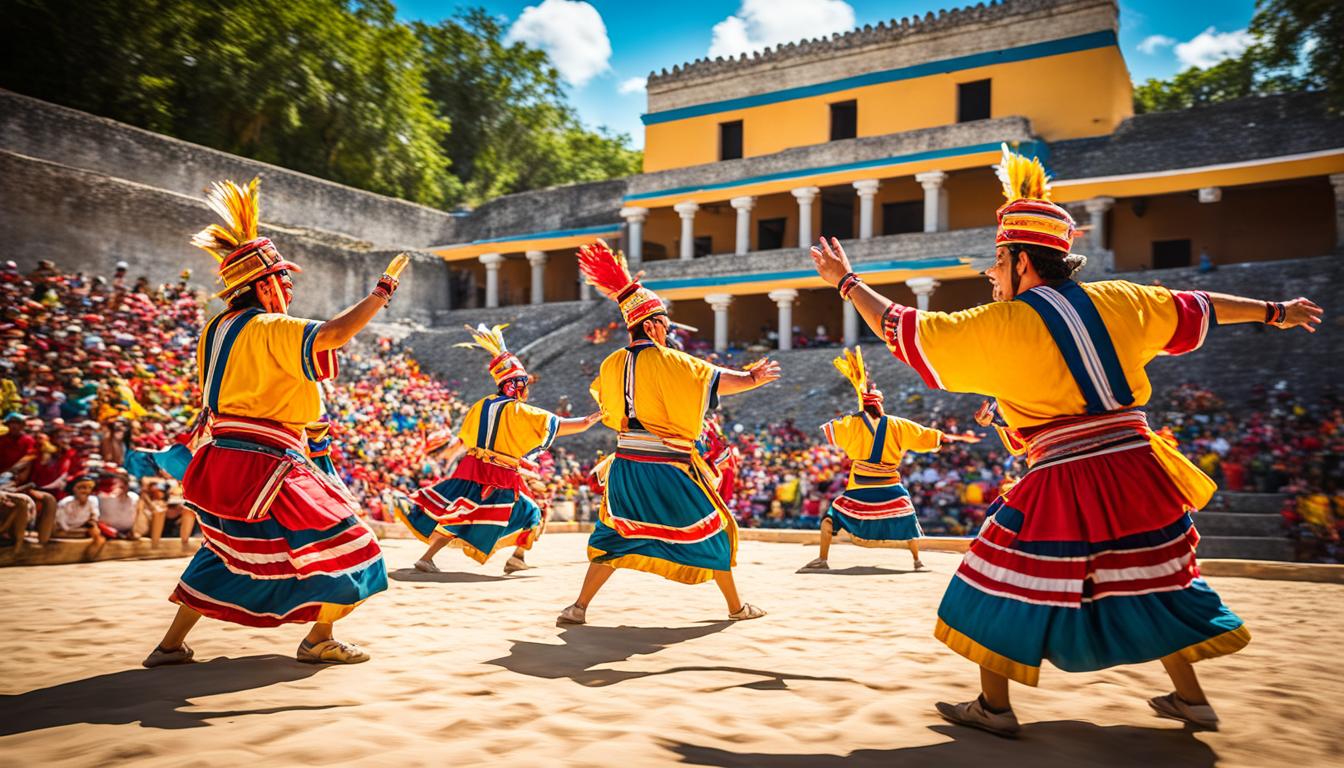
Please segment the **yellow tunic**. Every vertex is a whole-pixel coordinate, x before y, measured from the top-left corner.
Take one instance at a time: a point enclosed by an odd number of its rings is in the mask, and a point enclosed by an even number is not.
[[[468,449],[481,448],[515,458],[522,458],[535,451],[548,448],[555,436],[559,420],[557,416],[543,409],[499,395],[484,398],[472,405],[463,421],[459,436]]]
[[[856,483],[855,474],[878,474],[888,470],[896,482],[900,481],[898,469],[906,451],[927,452],[938,451],[944,435],[940,430],[926,427],[906,419],[886,415],[887,428],[881,454],[876,464],[868,461],[873,453],[877,426],[865,414],[851,414],[825,423],[822,428],[828,442],[842,450],[853,460],[847,490],[863,487],[870,487],[873,483]]]
[[[679,447],[687,448],[700,436],[720,369],[710,363],[675,350],[651,344],[642,347],[635,360],[634,381],[632,396],[637,420],[643,429]],[[630,428],[626,413],[627,394],[625,390],[627,361],[632,351],[625,349],[614,353],[605,360],[590,387],[590,393],[604,411],[603,423],[617,432],[628,432]]]

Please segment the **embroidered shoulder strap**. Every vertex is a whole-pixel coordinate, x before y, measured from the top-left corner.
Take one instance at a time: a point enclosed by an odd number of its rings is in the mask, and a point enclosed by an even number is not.
[[[264,311],[258,308],[252,308],[239,312],[225,311],[211,320],[207,325],[203,340],[204,349],[201,387],[204,406],[214,413],[219,413],[219,395],[231,351],[241,331],[250,321]]]
[[[485,398],[482,404],[478,426],[477,447],[493,451],[498,435],[503,407],[514,399],[501,394]]]
[[[1060,351],[1073,378],[1084,397],[1088,414],[1096,414],[1123,409],[1132,405],[1134,398],[1124,374],[1112,340],[1098,311],[1089,296],[1076,282],[1066,281],[1057,288],[1043,285],[1023,293],[1016,299],[1024,302],[1039,314]]]
[[[889,419],[884,416],[879,419],[873,439],[873,445],[867,461],[871,463],[878,464],[882,463],[882,460],[888,428]]]
[[[643,428],[636,415],[634,394],[635,390],[635,364],[639,353],[652,345],[652,342],[637,342],[626,349],[627,355],[623,376],[624,414],[627,425],[627,430],[642,430]]]

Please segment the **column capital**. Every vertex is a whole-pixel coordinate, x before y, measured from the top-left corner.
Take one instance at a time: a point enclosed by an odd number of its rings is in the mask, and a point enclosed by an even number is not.
[[[684,219],[692,218],[700,206],[694,201],[684,201],[674,205],[673,209]]]
[[[708,294],[703,299],[716,311],[723,311],[727,309],[733,300],[732,294]]]
[[[1332,185],[1338,190],[1344,187],[1344,173],[1337,173],[1335,174],[1330,174],[1329,179]]]
[[[733,197],[730,201],[730,205],[735,209],[749,211],[753,209],[756,198],[752,196]]]
[[[799,293],[796,289],[778,289],[768,293],[768,298],[773,301],[778,305],[790,305],[797,300]]]
[[[1115,199],[1111,197],[1096,197],[1084,201],[1084,208],[1090,214],[1101,214],[1111,209],[1115,203]]]
[[[649,212],[649,208],[639,207],[624,207],[619,212],[620,216],[629,222],[643,222],[646,218]]]
[[[860,197],[870,197],[876,194],[880,186],[880,180],[874,179],[866,179],[864,180],[853,181],[852,185]]]
[[[792,189],[791,194],[801,203],[810,203],[819,195],[820,191],[819,187],[810,186]]]
[[[926,190],[939,188],[943,184],[947,177],[948,173],[938,170],[916,173],[914,179],[921,184]]]
[[[478,256],[478,261],[487,267],[487,269],[498,269],[499,265],[504,261],[503,255],[499,253],[485,253]]]
[[[905,281],[906,286],[917,296],[926,296],[931,295],[940,284],[938,281],[930,277],[915,277]]]
[[[541,266],[546,264],[548,259],[548,254],[544,251],[530,250],[526,252],[526,258],[532,266]]]

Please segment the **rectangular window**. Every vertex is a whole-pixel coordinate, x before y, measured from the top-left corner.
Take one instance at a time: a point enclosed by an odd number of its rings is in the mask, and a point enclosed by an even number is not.
[[[961,123],[991,118],[991,79],[976,81],[958,84],[958,113],[957,122]]]
[[[830,104],[831,129],[830,140],[834,141],[855,138],[857,134],[857,103],[853,100]]]
[[[821,192],[821,233],[828,238],[834,237],[844,240],[854,237],[854,211],[855,197],[852,190],[847,191],[843,189],[838,190],[826,189]]]
[[[1157,269],[1167,269],[1181,267],[1187,267],[1191,265],[1191,241],[1187,239],[1177,240],[1156,241],[1152,242],[1152,268]]]
[[[786,218],[774,218],[759,220],[757,226],[757,243],[756,250],[773,250],[783,248]]]
[[[720,160],[738,159],[743,157],[743,122],[739,120],[730,122],[720,123]]]
[[[915,233],[923,231],[924,201],[884,203],[882,207],[882,235],[890,235],[906,233]]]
[[[696,236],[693,242],[693,252],[694,258],[702,258],[708,256],[712,253],[712,236]]]

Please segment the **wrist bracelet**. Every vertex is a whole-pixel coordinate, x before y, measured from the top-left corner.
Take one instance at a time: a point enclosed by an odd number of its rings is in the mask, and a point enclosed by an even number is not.
[[[1271,324],[1274,313],[1274,307],[1272,302],[1268,301],[1264,301],[1265,307],[1265,315],[1264,324]]]
[[[845,274],[837,287],[842,299],[848,300],[849,296],[857,285],[863,282],[859,276],[855,272],[850,272]]]
[[[1283,322],[1286,318],[1286,307],[1284,303],[1276,302],[1274,304],[1275,314],[1271,324],[1277,324]]]

